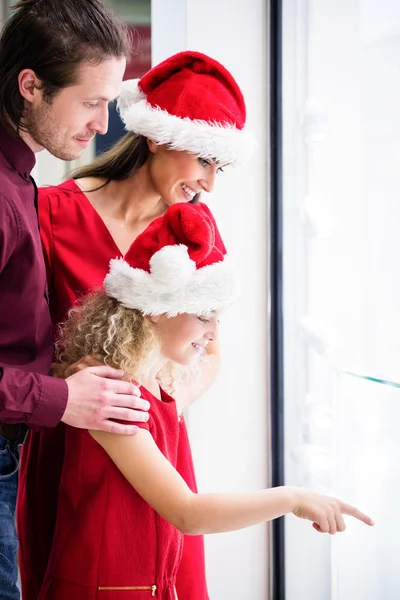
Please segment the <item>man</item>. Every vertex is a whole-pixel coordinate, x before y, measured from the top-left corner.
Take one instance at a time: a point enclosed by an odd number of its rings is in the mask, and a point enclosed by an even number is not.
[[[35,162],[35,153],[45,148],[63,161],[77,159],[96,133],[105,133],[108,125],[108,102],[118,96],[129,49],[127,28],[97,0],[22,0],[14,7],[18,10],[5,25],[0,40],[0,600],[19,600],[15,559],[17,547],[14,519],[18,479],[19,446],[24,440],[28,428],[53,427],[61,421],[72,426],[131,434],[138,429],[132,425],[123,425],[115,421],[147,421],[148,403],[140,399],[139,389],[122,379],[122,372],[102,366],[83,369],[64,380],[49,377],[53,346],[44,266],[37,220],[37,189],[30,174]]]

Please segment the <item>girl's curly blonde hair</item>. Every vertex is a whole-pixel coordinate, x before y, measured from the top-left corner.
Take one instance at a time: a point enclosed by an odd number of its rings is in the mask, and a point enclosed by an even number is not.
[[[60,325],[56,350],[58,360],[70,365],[89,355],[114,368],[123,370],[127,378],[134,378],[140,383],[139,369],[147,359],[150,367],[160,347],[156,324],[138,310],[125,308],[116,300],[107,296],[103,291],[95,291],[82,298],[70,309],[67,320]],[[168,361],[157,375],[157,379],[162,388],[171,395],[175,395],[178,385],[188,385],[191,380],[202,390],[200,363],[208,359],[200,359],[189,366],[184,366]]]
[[[148,357],[152,351],[158,348],[158,338],[155,324],[139,311],[123,307],[117,300],[109,297],[102,291],[97,291],[82,298],[69,312],[67,320],[60,325],[59,336],[56,346],[58,358],[63,362],[70,364],[77,362],[85,356],[90,355],[112,367],[124,370],[127,377],[134,377],[140,363]]]

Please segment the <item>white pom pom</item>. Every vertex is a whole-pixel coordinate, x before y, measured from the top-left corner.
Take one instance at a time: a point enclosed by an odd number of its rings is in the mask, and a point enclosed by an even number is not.
[[[190,259],[187,247],[183,245],[177,245],[173,246],[165,246],[153,255],[150,261],[150,269],[152,277],[159,283],[169,289],[177,289],[183,286],[186,280],[190,278],[196,271],[196,265],[194,261]]]
[[[124,120],[124,114],[128,111],[130,107],[146,97],[144,93],[140,89],[138,86],[139,79],[133,79],[131,80],[127,80],[122,82],[122,86],[120,95],[117,101],[117,107],[122,119]]]

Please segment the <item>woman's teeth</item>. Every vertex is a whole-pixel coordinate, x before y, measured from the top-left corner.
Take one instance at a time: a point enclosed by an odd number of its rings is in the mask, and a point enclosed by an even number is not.
[[[181,184],[182,189],[184,190],[186,194],[191,198],[189,199],[193,199],[196,194],[196,192],[186,185],[185,184]]]

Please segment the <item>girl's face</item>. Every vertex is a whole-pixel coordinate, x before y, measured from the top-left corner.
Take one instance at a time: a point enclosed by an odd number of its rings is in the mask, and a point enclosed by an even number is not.
[[[157,146],[154,142],[148,141],[151,154],[149,170],[152,186],[163,200],[167,206],[180,202],[187,202],[193,200],[194,196],[202,191],[209,192],[213,190],[216,174],[221,172],[226,164],[218,164],[208,159],[198,158],[184,151],[169,150],[166,146]]]
[[[164,315],[151,317],[151,320],[157,324],[158,329],[162,355],[167,359],[182,365],[187,365],[197,358],[205,354],[208,342],[215,341],[218,335],[218,312],[213,312],[209,315],[205,316],[201,315],[199,316],[185,313],[169,318]]]

